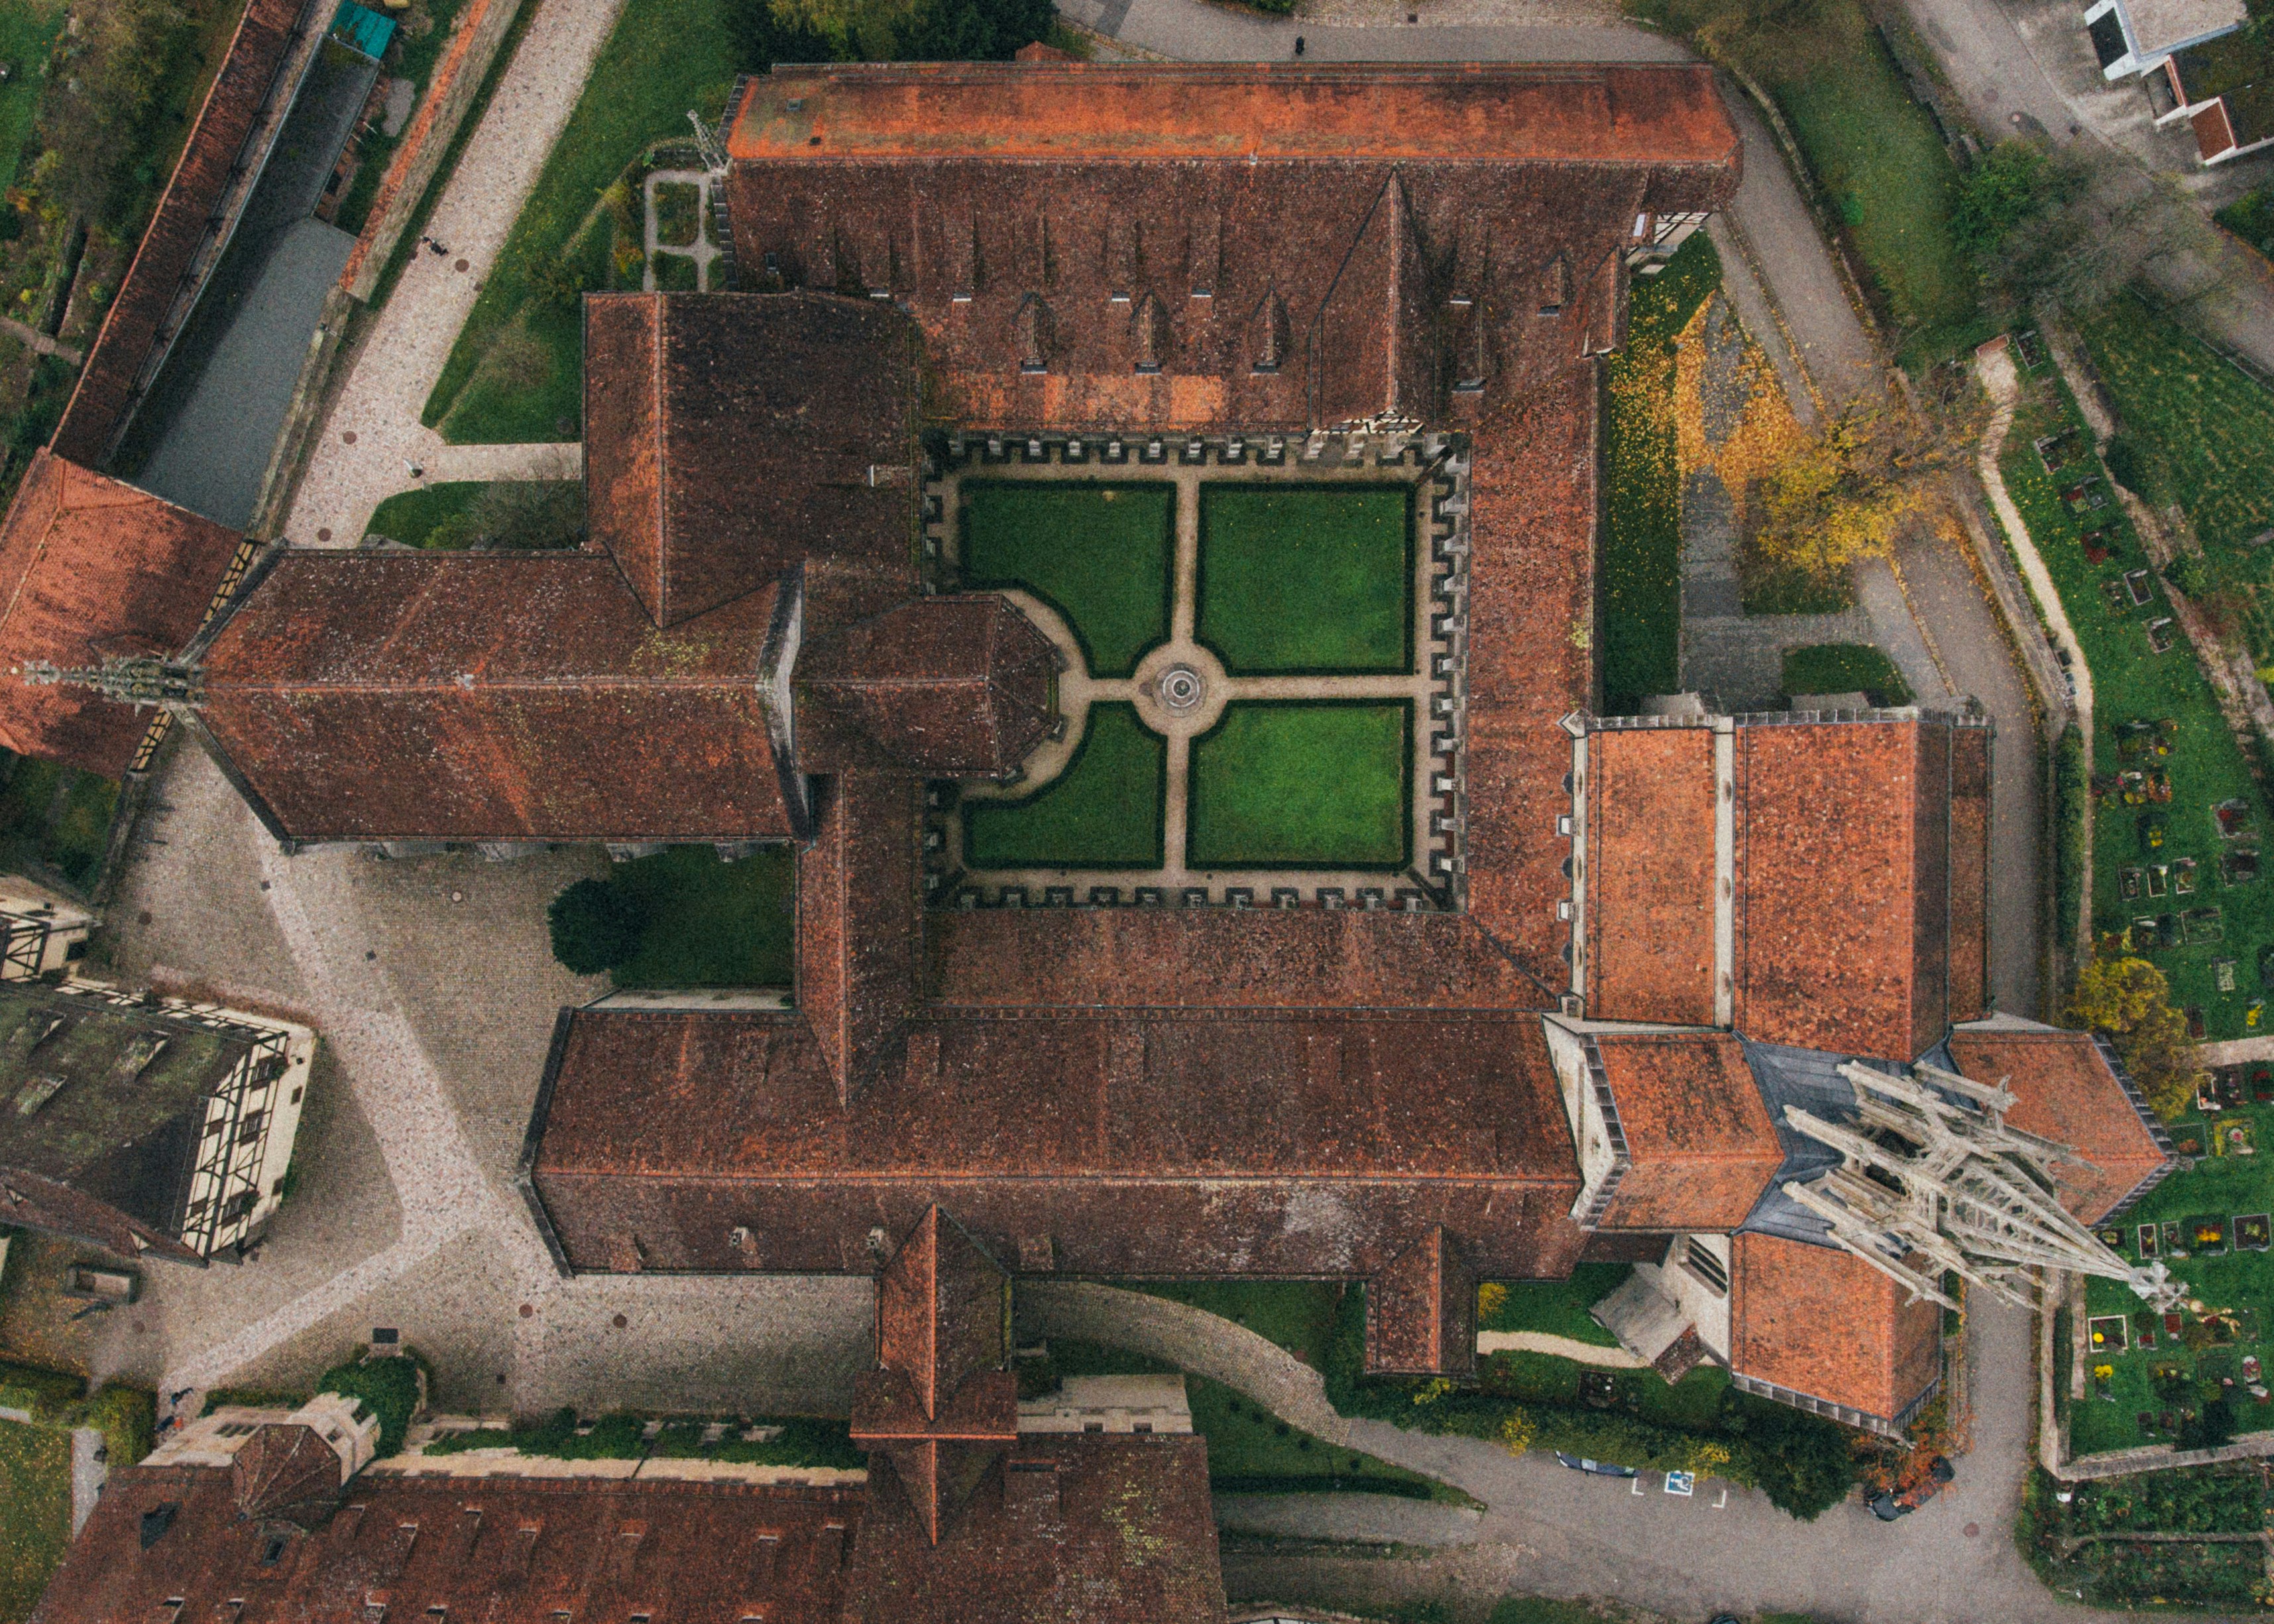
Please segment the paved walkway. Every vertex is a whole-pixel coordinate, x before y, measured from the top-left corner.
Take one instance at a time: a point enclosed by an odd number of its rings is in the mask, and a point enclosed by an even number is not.
[[[37,353],[64,360],[75,367],[83,364],[84,357],[80,350],[63,343],[36,328],[10,317],[0,316],[0,334],[22,342]]]
[[[614,26],[623,0],[543,0],[425,229],[448,252],[416,252],[361,347],[321,430],[283,527],[286,538],[301,545],[353,545],[380,500],[415,483],[407,470],[422,466],[428,479],[560,477],[538,470],[561,455],[560,447],[448,447],[418,417],[549,151],[574,108],[593,61]]]
[[[698,288],[717,291],[711,266],[721,257],[721,251],[711,239],[712,207],[712,177],[704,170],[659,170],[650,173],[644,185],[644,242],[647,260],[643,286],[646,291],[657,290],[656,256],[659,251],[695,261]],[[691,244],[670,245],[659,242],[656,189],[665,184],[695,186],[698,192],[697,238]]]
[[[91,1515],[108,1480],[109,1468],[106,1454],[104,1434],[93,1428],[73,1428],[71,1432],[72,1499],[72,1531],[75,1537]]]
[[[2150,130],[2144,90],[2134,80],[2112,84],[2101,77],[2082,21],[2082,7],[2065,0],[1903,0],[1906,7],[1985,139],[2038,129],[2058,143],[2087,139],[2175,177],[2182,189],[2213,205],[2232,192],[2265,179],[2270,167],[2263,157],[2241,160],[2209,172],[2195,162],[2187,133]],[[2184,304],[2188,319],[2264,366],[2274,370],[2274,275],[2256,257],[2206,225],[2180,243],[2166,229],[2167,252],[2150,263],[2147,274],[2163,295]]]
[[[253,1259],[237,1268],[148,1270],[141,1302],[72,1328],[84,1341],[68,1350],[101,1378],[122,1373],[168,1394],[219,1384],[300,1387],[383,1325],[434,1357],[440,1403],[462,1410],[539,1412],[560,1405],[732,1413],[760,1407],[840,1412],[871,1346],[870,1287],[865,1280],[717,1276],[558,1276],[511,1182],[555,1009],[599,989],[550,962],[542,917],[560,885],[605,866],[597,852],[562,852],[498,864],[471,856],[378,862],[343,848],[282,857],[200,751],[178,749],[165,765],[121,884],[109,938],[121,974],[145,975],[156,966],[253,989],[316,1024],[326,1044],[302,1127],[301,1188]]]

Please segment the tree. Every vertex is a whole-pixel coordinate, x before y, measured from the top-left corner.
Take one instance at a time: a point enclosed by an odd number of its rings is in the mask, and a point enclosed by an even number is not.
[[[2109,1032],[2124,1068],[2160,1117],[2173,1121],[2188,1109],[2198,1068],[2195,1044],[2188,1035],[2185,1017],[2171,1004],[2169,981],[2157,966],[2136,957],[2097,958],[2080,972],[2069,1010],[2070,1018],[2082,1026]]]
[[[547,911],[553,951],[557,960],[576,974],[593,974],[620,967],[637,951],[649,921],[647,908],[623,888],[604,880],[587,878],[573,883],[556,896]]]
[[[1923,500],[1912,476],[1931,463],[1937,448],[1931,431],[1901,407],[1857,404],[1831,421],[1807,447],[1781,462],[1752,492],[1752,545],[1758,555],[1772,565],[1798,568],[1823,578],[1835,574],[1856,559],[1885,555],[1903,523],[1918,510]]]
[[[1962,180],[1952,224],[1960,242],[1972,252],[1984,275],[2023,304],[2049,298],[2084,312],[2096,308],[2131,282],[2149,261],[2201,238],[2199,214],[2157,179],[2120,154],[2081,143],[2051,152],[2014,139],[1992,148]]]

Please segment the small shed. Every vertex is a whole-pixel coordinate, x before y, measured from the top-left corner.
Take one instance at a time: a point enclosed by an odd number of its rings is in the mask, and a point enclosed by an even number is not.
[[[331,30],[332,36],[349,48],[375,62],[381,61],[398,26],[395,21],[351,0],[343,0]]]

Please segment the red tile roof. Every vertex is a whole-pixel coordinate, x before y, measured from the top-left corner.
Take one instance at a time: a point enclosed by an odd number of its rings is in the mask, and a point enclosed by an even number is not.
[[[1439,1225],[1389,1261],[1367,1284],[1364,1363],[1371,1373],[1462,1374],[1474,1368],[1476,1283],[1456,1240]]]
[[[373,1606],[418,1618],[440,1606],[449,1619],[625,1620],[637,1613],[668,1620],[759,1619],[810,1624],[835,1621],[850,1590],[847,1546],[862,1527],[864,1490],[620,1479],[358,1476],[343,1494],[343,1507],[313,1532],[240,1515],[230,1469],[144,1465],[113,1469],[105,1492],[32,1617],[41,1624],[111,1624],[121,1620],[235,1618],[241,1624],[301,1624],[311,1619],[370,1620]],[[142,1542],[145,1514],[170,1505],[174,1515],[150,1544]],[[263,1561],[271,1538],[283,1538],[280,1559]]]
[[[1492,165],[1528,163],[1736,168],[1740,143],[1706,68],[1683,65],[1570,65],[1019,64],[788,67],[752,82],[734,118],[729,158],[774,162],[853,158],[1102,161],[1419,160]]]
[[[578,1011],[557,1047],[531,1176],[570,1263],[600,1268],[628,1256],[654,1268],[870,1272],[870,1228],[910,1225],[936,1201],[1000,1257],[1022,1257],[1022,1242],[1051,1245],[1060,1272],[1098,1274],[1370,1274],[1439,1223],[1458,1237],[1480,1271],[1506,1274],[1558,1274],[1580,1239],[1566,1214],[1578,1186],[1575,1156],[1536,1016],[1277,1018],[1195,1016],[1166,1010],[1124,1019],[1071,1013],[912,1021],[901,1064],[883,1066],[847,1108],[802,1021],[779,1017]],[[755,1260],[727,1244],[738,1223],[759,1239]]]
[[[1738,1040],[1724,1033],[1645,1034],[1599,1033],[1594,1039],[1618,1115],[1630,1163],[1600,1222],[1605,1229],[1664,1230],[1735,1229],[1749,1214],[1784,1162],[1782,1147]]]
[[[755,594],[671,631],[659,631],[623,588],[614,565],[598,554],[287,553],[219,628],[206,656],[202,725],[282,836],[304,838],[687,840],[784,838],[800,831],[803,812],[775,760],[774,726],[760,681],[775,643],[773,590]]]
[[[1849,1252],[1765,1234],[1743,1232],[1733,1237],[1730,1367],[1735,1373],[1892,1422],[1929,1390],[1940,1374],[1940,1306],[1930,1300],[1907,1303],[1908,1290]]]
[[[2238,146],[2232,123],[2223,100],[2215,100],[2188,115],[2190,126],[2198,144],[2199,156],[2207,162],[2233,150]]]
[[[1604,730],[1591,734],[1587,743],[1586,1007],[1591,1019],[1707,1026],[1715,1020],[1716,734],[1709,726]]]
[[[585,472],[590,535],[621,565],[625,581],[659,625],[674,626],[771,584],[812,556],[865,563],[899,573],[905,590],[914,587],[917,333],[907,318],[891,307],[817,295],[629,294],[591,295],[585,302]]]
[[[2018,1098],[2005,1119],[2014,1127],[2074,1147],[2085,1162],[2053,1162],[2050,1167],[2061,1203],[2087,1223],[2099,1223],[2167,1171],[2171,1158],[2157,1139],[2142,1104],[2119,1078],[2099,1042],[2090,1033],[1961,1030],[1949,1038],[1950,1053],[1961,1073],[1983,1084],[2006,1084]]]
[[[1743,809],[1737,831],[1736,1028],[1756,1041],[1910,1061],[1947,1030],[1948,726],[1940,720],[1747,725],[1737,731],[1736,792]]]
[[[295,37],[303,0],[250,0],[126,275],[116,293],[51,444],[56,455],[87,464],[100,464],[149,380],[139,377],[156,345],[171,335],[189,313],[182,305],[194,259],[213,231],[245,143]]]
[[[1989,728],[1960,728],[1951,734],[1949,826],[1949,1019],[1954,1022],[1978,1019],[1990,1011],[1988,905],[1990,852],[1992,739]]]
[[[802,769],[817,773],[864,766],[934,778],[998,778],[1016,770],[1046,737],[1055,719],[1050,688],[1059,662],[1050,643],[1010,601],[993,593],[919,598],[812,642],[802,650],[795,673],[797,756]]]
[[[37,453],[0,528],[0,744],[21,755],[56,760],[115,778],[125,772],[153,717],[77,686],[31,687],[15,674],[24,663],[41,659],[65,668],[98,667],[108,656],[173,655],[194,635],[241,542],[238,533],[45,451]]]
[[[872,1473],[870,1501],[847,1576],[844,1624],[1223,1624],[1225,1613],[1205,1441],[1196,1435],[1027,1435],[1007,1452],[985,1462],[961,1512],[931,1544],[896,1473]]]
[[[798,853],[796,1003],[837,1086],[841,1105],[879,1065],[896,1060],[902,1052],[904,1026],[915,1002],[923,936],[914,841],[909,838],[919,787],[907,779],[862,771],[840,776],[819,790],[816,838]]]

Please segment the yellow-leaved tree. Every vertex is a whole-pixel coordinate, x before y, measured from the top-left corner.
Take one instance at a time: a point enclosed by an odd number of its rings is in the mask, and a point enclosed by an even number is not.
[[[2075,1024],[2108,1032],[2125,1069],[2157,1115],[2167,1121],[2178,1118],[2189,1108],[2199,1068],[2195,1043],[2188,1035],[2185,1016],[2171,1004],[2169,981],[2155,965],[2134,956],[2095,959],[2080,972],[2068,1013]]]
[[[1931,430],[1901,406],[1859,403],[1834,418],[1800,453],[1786,459],[1751,492],[1751,545],[1761,560],[1773,567],[1798,568],[1820,579],[1829,579],[1857,559],[1886,555],[1905,521],[1921,509],[1924,497],[1915,477],[1933,462],[1937,447]]]

